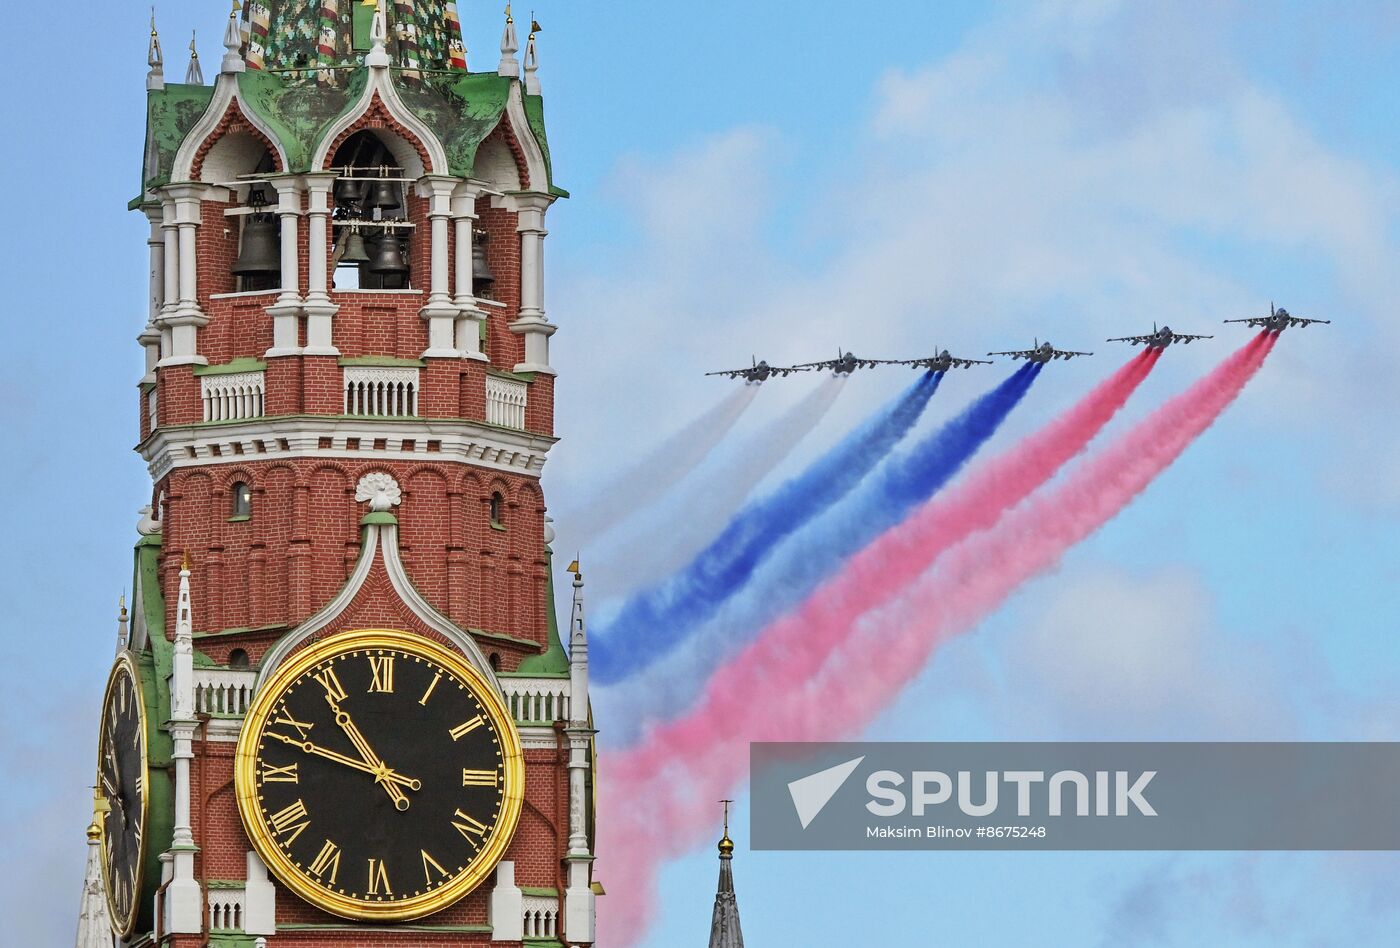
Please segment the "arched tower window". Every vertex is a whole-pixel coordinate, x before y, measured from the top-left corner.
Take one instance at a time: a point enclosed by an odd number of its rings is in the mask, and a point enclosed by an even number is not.
[[[240,292],[275,290],[281,285],[281,251],[280,220],[276,212],[276,191],[263,178],[275,171],[275,163],[271,154],[264,149],[251,174],[238,176],[250,182],[245,188],[237,188],[242,206],[238,209],[239,233],[238,253],[232,268]]]
[[[408,173],[387,144],[368,130],[354,133],[339,147],[332,159],[331,168],[338,176],[334,191],[335,208],[333,216],[335,280],[336,289],[407,289],[412,285],[412,227],[408,210]]]
[[[247,670],[250,666],[249,656],[245,650],[239,648],[235,648],[230,652],[228,664],[231,669],[242,670]]]
[[[233,484],[231,490],[231,518],[246,519],[251,518],[252,510],[252,490],[248,484],[240,481]]]
[[[499,492],[494,492],[491,497],[489,507],[490,523],[494,528],[504,529],[505,525],[505,501],[503,495]]]

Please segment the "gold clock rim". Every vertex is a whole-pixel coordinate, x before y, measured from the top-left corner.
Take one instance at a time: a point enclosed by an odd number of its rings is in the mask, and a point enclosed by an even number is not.
[[[130,652],[126,651],[119,655],[110,673],[103,697],[97,757],[97,783],[100,788],[103,751],[107,743],[107,724],[113,690],[120,673],[124,672],[131,680],[138,716],[138,730],[141,736],[141,817],[142,835],[138,847],[133,895],[129,913],[125,918],[121,917],[113,899],[109,868],[109,854],[105,829],[107,814],[102,815],[102,834],[100,842],[100,862],[104,891],[114,934],[122,938],[129,936],[134,929],[140,913],[140,897],[144,884],[147,843],[146,831],[149,814],[149,754],[146,707],[140,673]]]
[[[513,839],[524,804],[524,759],[520,736],[506,703],[484,674],[462,656],[423,635],[396,629],[356,629],[331,635],[291,655],[259,689],[247,711],[235,753],[235,790],[241,821],[256,851],[276,877],[303,900],[333,915],[354,920],[397,921],[419,918],[444,910],[474,890],[493,872]],[[310,882],[278,846],[262,820],[256,797],[256,736],[261,734],[275,705],[288,686],[311,667],[333,655],[364,648],[401,648],[442,664],[472,687],[502,739],[504,793],[497,833],[465,871],[438,890],[391,905],[368,903],[329,892]]]

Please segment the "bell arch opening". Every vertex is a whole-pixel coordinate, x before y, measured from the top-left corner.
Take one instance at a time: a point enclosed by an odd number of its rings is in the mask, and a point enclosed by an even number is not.
[[[412,183],[424,174],[422,161],[414,147],[406,140],[381,129],[364,129],[349,136],[337,149],[328,168],[338,176],[333,190],[334,284],[335,289],[408,289],[413,287],[413,236],[415,228],[410,212],[410,201],[414,199]]]

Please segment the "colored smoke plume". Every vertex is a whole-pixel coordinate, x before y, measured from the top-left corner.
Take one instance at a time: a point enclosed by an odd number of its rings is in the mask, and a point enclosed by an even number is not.
[[[759,386],[746,384],[735,389],[717,404],[670,437],[649,455],[610,484],[597,491],[589,502],[579,505],[576,513],[570,516],[570,526],[575,535],[595,540],[627,520],[631,515],[655,502],[704,460],[738,421],[758,393]]]
[[[715,539],[679,573],[628,598],[617,615],[599,630],[590,646],[590,672],[603,684],[631,675],[675,647],[747,581],[777,543],[852,491],[918,420],[941,381],[941,374],[926,373],[887,407],[868,420],[800,474],[786,482],[771,495],[747,504]]]
[[[606,739],[612,747],[636,742],[649,725],[674,717],[693,703],[710,671],[738,651],[771,620],[792,608],[868,543],[905,518],[909,511],[942,489],[995,433],[1027,393],[1044,366],[1028,363],[903,453],[888,460],[847,497],[782,544],[737,595],[685,643],[665,657],[648,655],[634,659],[635,671],[651,665],[646,676],[635,675],[614,689],[603,689],[595,695],[600,711],[621,724]]]
[[[755,488],[822,421],[843,391],[850,376],[827,374],[810,393],[728,451],[722,467],[712,473],[696,471],[663,506],[669,516],[651,518],[660,521],[626,537],[625,541],[600,557],[594,552],[589,568],[594,577],[625,576],[630,588],[657,581],[684,565],[714,537],[716,531],[739,509]]]
[[[945,638],[976,623],[1028,579],[1053,567],[1065,551],[1098,529],[1120,512],[1222,414],[1262,365],[1277,337],[1263,332],[1222,364],[1088,460],[1064,482],[1010,513],[990,531],[967,538],[910,587],[878,586],[857,592],[867,602],[887,604],[851,623],[837,620],[807,630],[800,648],[825,656],[818,672],[787,654],[777,663],[749,661],[753,650],[721,669],[711,681],[702,706],[686,717],[656,730],[643,747],[603,756],[599,852],[605,880],[614,870],[631,888],[621,888],[603,917],[605,943],[634,944],[650,922],[658,864],[705,840],[713,828],[713,800],[730,794],[747,771],[749,742],[830,740],[850,737],[869,724],[923,668],[933,649]]]

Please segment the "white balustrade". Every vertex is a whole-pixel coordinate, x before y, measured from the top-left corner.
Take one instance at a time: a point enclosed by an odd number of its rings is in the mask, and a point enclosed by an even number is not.
[[[211,888],[208,892],[208,914],[210,931],[243,931],[246,915],[246,891],[242,888]]]
[[[487,375],[486,380],[487,423],[522,430],[525,426],[528,391],[527,384],[517,380]]]
[[[262,417],[264,412],[264,383],[265,373],[260,371],[221,375],[206,376],[201,379],[204,418],[205,422],[248,419]]]
[[[360,415],[394,417],[416,416],[418,412],[419,369],[412,367],[348,367],[344,368],[344,413],[348,415]]]
[[[253,695],[257,672],[251,671],[198,667],[194,671],[195,708],[197,713],[215,716],[240,717],[245,714]]]
[[[525,938],[552,938],[558,935],[558,900],[554,898],[534,896],[526,896],[523,900],[523,934]]]
[[[522,723],[552,723],[557,720],[569,720],[570,705],[569,700],[570,679],[521,678],[501,677],[500,682],[504,696],[515,720]]]

